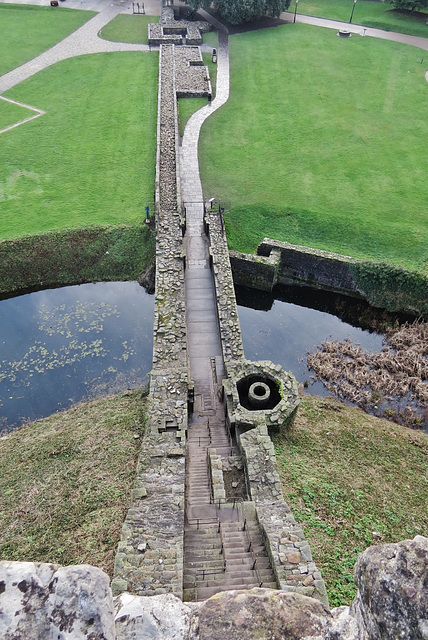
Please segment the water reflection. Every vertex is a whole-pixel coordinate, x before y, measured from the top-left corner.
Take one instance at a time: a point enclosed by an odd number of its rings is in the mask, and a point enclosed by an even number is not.
[[[283,287],[276,289],[273,294],[261,292],[243,287],[235,287],[245,355],[248,360],[260,360],[267,359],[282,366],[284,370],[290,371],[301,385],[310,380],[310,373],[306,365],[308,351],[313,351],[325,340],[342,340],[349,339],[370,352],[381,350],[383,335],[370,328],[374,323],[373,313],[365,303],[322,292],[293,287]],[[321,382],[314,382],[309,385],[308,392],[324,396],[330,394]],[[351,325],[350,318],[354,319]]]
[[[0,301],[0,431],[8,431],[28,421],[44,417],[81,401],[145,385],[152,361],[154,296],[150,296],[136,282],[89,284],[42,291]]]

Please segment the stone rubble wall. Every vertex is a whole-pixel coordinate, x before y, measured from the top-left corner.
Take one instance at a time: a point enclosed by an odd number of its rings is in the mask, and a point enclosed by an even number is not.
[[[179,45],[183,44],[183,37],[185,40],[185,44],[192,45],[198,45],[202,44],[202,38],[201,33],[210,31],[212,27],[208,22],[202,21],[196,21],[176,20],[173,6],[162,3],[161,11],[161,15],[159,23],[152,23],[148,25],[148,43],[152,46],[159,46],[163,44],[175,44]]]
[[[212,88],[208,68],[203,65],[203,60],[200,48],[196,46],[188,46],[184,47],[179,47],[175,48],[175,68],[176,90],[177,98],[190,97],[212,97]]]
[[[188,418],[187,409],[188,376],[185,311],[184,270],[181,218],[178,207],[180,196],[177,184],[177,169],[178,127],[175,91],[173,46],[162,45],[160,53],[159,100],[156,181],[157,232],[153,364],[150,387],[150,419],[143,442],[129,509],[124,523],[116,557],[112,590],[116,594],[127,590],[139,595],[154,595],[170,592],[182,598],[185,467],[185,444]]]
[[[233,280],[226,237],[222,225],[221,218],[217,210],[207,208],[205,215],[205,222],[206,232],[209,240],[211,263],[216,297],[220,335],[226,374],[233,364],[245,359],[237,307]]]

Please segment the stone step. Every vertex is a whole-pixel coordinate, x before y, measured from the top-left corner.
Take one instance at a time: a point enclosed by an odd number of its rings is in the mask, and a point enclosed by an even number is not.
[[[220,568],[224,566],[224,560],[221,554],[217,553],[216,555],[213,555],[211,560],[208,558],[211,556],[204,557],[190,556],[186,563],[185,575],[195,574],[196,570],[212,568]]]
[[[213,540],[209,540],[203,544],[194,542],[188,544],[187,540],[184,547],[186,555],[188,554],[189,558],[193,556],[198,557],[205,557],[209,555],[214,555],[214,552],[220,555],[221,549],[221,544],[217,541]]]
[[[220,585],[228,588],[226,589],[245,588],[250,589],[259,585],[257,578],[253,575],[244,575],[232,578],[224,573],[217,574],[208,575],[204,581],[197,581],[197,589],[205,587],[215,587]]]
[[[218,593],[224,591],[229,590],[229,588],[226,584],[225,586],[203,587],[197,587],[197,589],[193,589],[189,590],[195,594],[190,598],[197,601],[201,601],[205,600]],[[232,590],[238,590],[242,589],[247,590],[252,587],[247,586],[249,585],[234,585]],[[262,587],[266,588],[277,589],[276,583],[263,583]],[[260,585],[257,583],[253,585],[257,587]]]
[[[194,563],[191,567],[187,567],[184,574],[186,579],[189,580],[193,577],[201,576],[201,570],[211,571],[217,569],[222,570],[224,566],[223,562],[216,562],[213,561],[202,566],[203,563]],[[247,567],[238,567],[232,566],[227,563],[225,575],[226,575],[234,579],[245,576],[252,576],[253,578],[257,577],[255,570],[253,570],[251,566]],[[272,581],[272,574],[269,568],[261,568],[257,567],[257,572],[262,580]]]

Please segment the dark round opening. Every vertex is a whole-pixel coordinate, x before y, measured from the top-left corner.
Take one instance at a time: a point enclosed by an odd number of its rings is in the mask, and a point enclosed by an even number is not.
[[[260,384],[256,384],[253,388],[253,393],[258,396],[265,396],[266,394],[266,392],[265,387]]]
[[[266,407],[269,402],[270,396],[270,389],[268,385],[264,382],[259,381],[250,385],[248,393],[248,398],[250,405],[258,409],[262,409]]]
[[[240,404],[245,408],[252,411],[257,410],[272,409],[278,404],[281,399],[278,382],[262,374],[257,375],[255,374],[245,377],[238,381],[237,386]]]

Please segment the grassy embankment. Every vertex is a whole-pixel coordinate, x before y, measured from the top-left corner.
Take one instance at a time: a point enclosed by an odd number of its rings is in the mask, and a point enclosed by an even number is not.
[[[114,53],[73,58],[54,65],[7,92],[6,96],[41,108],[47,113],[38,119],[2,134],[2,154],[0,162],[0,198],[2,202],[0,225],[3,277],[10,281],[11,274],[16,273],[16,287],[2,284],[2,292],[47,285],[46,271],[56,279],[51,284],[70,284],[70,272],[79,271],[90,280],[136,278],[153,258],[153,239],[143,223],[145,205],[153,203],[155,160],[158,54]],[[92,246],[85,242],[85,233],[91,240]],[[120,237],[123,226],[128,230]],[[25,272],[31,279],[26,281]]]
[[[2,27],[2,36],[0,40],[0,76],[28,61],[59,42],[82,25],[96,14],[95,12],[73,10],[62,7],[56,8],[28,5],[2,4],[0,6],[0,23]]]
[[[330,398],[304,396],[294,424],[287,438],[277,437],[275,441],[279,469],[282,479],[285,498],[298,521],[302,524],[316,563],[326,581],[331,606],[347,605],[355,595],[356,589],[353,580],[353,568],[359,552],[374,544],[393,542],[428,533],[427,497],[428,493],[428,439],[426,434],[408,429],[373,417]]]
[[[428,168],[424,141],[428,138],[427,85],[424,78],[425,68],[421,63],[421,51],[413,47],[361,37],[342,40],[329,30],[298,24],[233,36],[230,40],[231,70],[231,95],[228,103],[204,124],[200,145],[200,163],[205,195],[215,195],[232,204],[226,220],[230,248],[252,253],[264,236],[371,260],[379,260],[426,273],[428,228],[425,214],[428,190],[424,176]]]
[[[402,10],[397,10],[388,2],[357,0],[352,19],[353,23],[375,28],[424,37],[428,37],[428,27],[426,23],[428,19],[428,13],[416,11]],[[298,7],[298,14],[302,14],[349,22],[353,6],[353,2],[349,0],[299,0]],[[293,0],[289,10],[294,12],[295,2]]]
[[[128,503],[145,422],[145,406],[141,398],[141,391],[134,391],[77,406],[70,410],[31,424],[0,438],[0,559],[51,562],[64,565],[86,563],[98,566],[112,576],[114,557]]]

